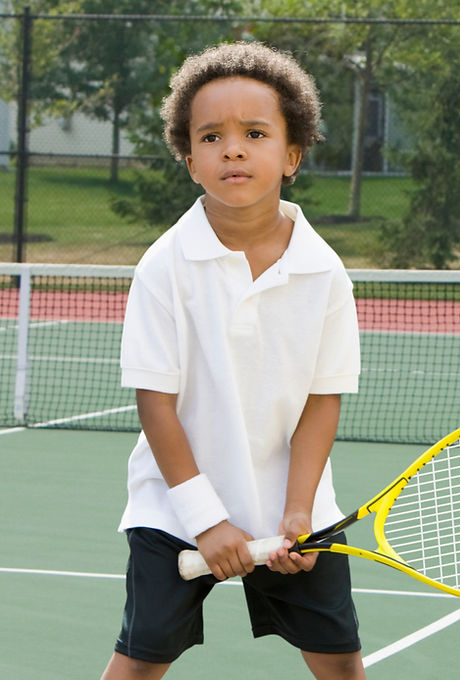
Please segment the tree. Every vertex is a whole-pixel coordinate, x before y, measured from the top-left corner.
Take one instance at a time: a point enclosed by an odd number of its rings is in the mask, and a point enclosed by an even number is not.
[[[50,74],[55,72],[60,62],[60,51],[61,47],[58,22],[54,21],[34,21],[31,40],[32,50],[31,56],[30,109],[33,121],[40,122],[42,112],[50,110],[50,102],[55,99],[54,95],[55,91],[54,81]],[[25,4],[23,0],[9,0],[3,11],[18,15],[16,19],[4,20],[0,23],[0,97],[6,101],[17,99],[20,84],[22,60],[23,56],[21,43],[22,25],[22,18]],[[58,14],[68,11],[79,11],[79,0],[68,1],[64,0],[29,0],[27,4],[32,15],[43,13],[54,13]]]
[[[61,96],[76,109],[95,119],[110,122],[112,127],[111,164],[110,180],[115,183],[118,178],[118,160],[121,132],[128,124],[130,111],[146,104],[156,65],[154,56],[155,38],[148,21],[133,22],[117,19],[83,19],[79,21],[63,19],[61,23],[61,56],[63,63],[55,77],[60,87]],[[140,14],[149,12],[151,5],[147,0],[81,0],[81,11],[88,14]]]
[[[159,173],[158,162],[154,163],[156,170],[137,171],[133,199],[114,200],[112,206],[115,211],[133,221],[142,222],[148,226],[160,223],[169,226],[190,204],[202,191],[191,182],[184,164],[179,166],[166,147],[162,137],[162,124],[159,113],[161,103],[168,90],[168,84],[172,74],[189,54],[200,51],[210,44],[238,38],[243,27],[230,21],[210,20],[200,22],[191,18],[174,21],[163,21],[155,22],[154,76],[149,87],[147,105],[134,109],[127,125],[130,140],[134,143],[137,155],[157,156],[161,161]],[[187,12],[184,12],[183,3],[173,0],[172,2],[158,1],[154,11],[170,15],[188,13],[196,16],[219,17],[238,12],[242,5],[236,0],[217,1],[213,0],[198,0],[187,4]]]
[[[345,83],[350,89],[348,96],[342,98],[341,105],[335,102],[335,108],[340,107],[340,115],[329,124],[330,108],[326,104],[325,115],[327,129],[331,131],[328,137],[336,134],[335,128],[340,127],[342,132],[348,129],[348,145],[351,170],[350,195],[348,213],[350,219],[355,220],[360,218],[361,192],[369,95],[377,74],[395,37],[395,31],[390,26],[361,23],[357,24],[346,24],[338,22],[299,25],[293,30],[291,23],[287,32],[282,24],[273,24],[267,29],[264,25],[255,27],[255,33],[282,47],[290,49],[304,66],[312,70],[319,81],[323,99],[326,103],[333,102],[338,88],[342,92]],[[363,20],[376,18],[385,3],[380,0],[353,1],[331,0],[311,0],[307,4],[295,0],[281,4],[274,2],[268,3],[274,16],[279,15],[323,20],[332,18],[341,19],[358,17]],[[354,114],[350,115],[354,102]]]
[[[330,139],[339,138],[339,153],[345,158],[353,138],[353,149],[350,155],[352,164],[348,219],[359,220],[361,212],[361,192],[369,94],[377,81],[387,91],[393,81],[401,76],[400,62],[414,69],[427,62],[422,53],[434,48],[439,52],[434,33],[413,26],[378,23],[381,18],[411,19],[418,16],[429,17],[433,7],[429,0],[422,0],[415,6],[408,0],[326,0],[310,0],[307,4],[301,0],[288,0],[283,3],[270,1],[246,4],[246,15],[280,18],[329,18],[333,17],[369,19],[370,23],[313,23],[253,22],[227,33],[234,38],[241,34],[265,41],[281,49],[289,49],[303,66],[316,75],[325,103],[326,136]],[[132,137],[139,151],[162,154],[161,127],[157,112],[160,101],[158,94],[165,91],[170,72],[187,54],[201,47],[196,35],[183,42],[188,28],[167,26],[168,31],[174,30],[175,39],[166,36],[166,26],[161,26],[157,54],[162,67],[161,84],[151,96],[151,111],[139,110],[130,122],[136,125]],[[332,146],[327,144],[315,150],[315,161],[331,153]],[[447,16],[449,8],[453,11],[455,0],[444,0],[439,8]],[[352,134],[353,80],[357,83],[355,90],[358,94],[355,101],[354,134]],[[205,2],[201,2],[202,13],[206,13]],[[207,42],[213,42],[211,33]]]
[[[111,207],[118,214],[126,218],[129,222],[142,225],[160,227],[160,232],[174,224],[184,212],[202,192],[201,188],[191,181],[188,171],[184,165],[179,165],[172,159],[163,161],[161,169],[137,172],[134,188],[134,198],[127,198],[113,197],[111,201]]]
[[[460,244],[460,159],[458,151],[460,147],[460,68],[443,69],[435,84],[428,82],[427,73],[412,75],[419,83],[418,94],[415,98],[413,120],[418,118],[417,133],[413,150],[401,159],[409,170],[417,188],[411,193],[408,211],[400,222],[385,224],[382,229],[382,240],[385,247],[390,251],[388,257],[390,265],[395,267],[432,266],[439,269],[447,267],[452,260],[458,259]]]
[[[458,15],[458,0],[442,0],[435,4],[430,0],[420,0],[416,4],[409,0],[311,0],[307,3],[296,0],[288,0],[282,4],[272,0],[259,4],[270,16],[307,17],[320,19],[335,18],[344,22],[293,27],[290,23],[289,30],[282,24],[255,25],[254,30],[257,35],[281,47],[290,49],[305,62],[306,52],[310,63],[314,62],[314,72],[320,74],[323,99],[328,101],[338,84],[341,88],[346,68],[354,75],[356,83],[354,126],[352,138],[351,170],[348,213],[349,219],[359,219],[361,212],[361,193],[369,95],[372,87],[377,83],[384,88],[389,86],[395,76],[396,62],[427,63],[422,53],[431,49],[438,54],[442,48],[433,33],[425,28],[421,31],[409,23],[411,19],[426,19],[453,18]],[[409,20],[407,24],[384,24],[385,19]],[[357,18],[360,23],[344,23]],[[328,111],[326,107],[325,116],[327,123]]]

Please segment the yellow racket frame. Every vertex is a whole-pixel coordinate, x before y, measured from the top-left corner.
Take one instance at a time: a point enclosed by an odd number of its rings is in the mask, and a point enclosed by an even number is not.
[[[460,438],[460,428],[455,430],[428,449],[391,483],[378,494],[341,522],[336,531],[338,531],[375,512],[374,527],[374,533],[377,543],[377,547],[374,551],[358,548],[352,546],[328,542],[323,549],[320,542],[308,547],[308,541],[309,535],[299,536],[297,540],[301,552],[330,552],[356,556],[364,558],[393,567],[424,583],[451,595],[460,596],[460,590],[456,588],[443,584],[422,574],[405,562],[391,546],[386,538],[384,529],[385,521],[394,502],[411,478],[425,465],[437,455]]]

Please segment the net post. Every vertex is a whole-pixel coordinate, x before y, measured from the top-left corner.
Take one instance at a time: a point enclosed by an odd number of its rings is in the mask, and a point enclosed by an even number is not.
[[[14,416],[17,421],[24,425],[27,416],[28,404],[28,374],[29,370],[28,353],[29,326],[30,316],[31,278],[31,270],[29,265],[22,265],[19,277],[20,292],[19,297],[18,329],[17,342],[17,357],[15,381],[14,402]]]

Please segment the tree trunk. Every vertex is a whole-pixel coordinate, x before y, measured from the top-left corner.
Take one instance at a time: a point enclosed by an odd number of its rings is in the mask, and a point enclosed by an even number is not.
[[[361,201],[361,189],[364,159],[364,145],[367,126],[367,119],[369,95],[373,76],[372,49],[371,41],[369,39],[366,43],[365,63],[364,70],[358,73],[359,83],[358,109],[356,130],[354,136],[354,146],[352,156],[352,172],[349,198],[348,215],[354,219],[359,219],[360,215]]]
[[[110,169],[110,182],[115,184],[118,180],[119,161],[120,141],[120,117],[119,113],[116,109],[114,112],[114,117],[112,125],[112,153]]]

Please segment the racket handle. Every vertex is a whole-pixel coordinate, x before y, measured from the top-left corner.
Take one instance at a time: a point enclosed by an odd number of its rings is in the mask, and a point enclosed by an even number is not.
[[[196,550],[185,550],[180,552],[178,560],[179,572],[184,580],[190,580],[203,575],[212,573],[201,554]],[[260,565],[265,564],[268,559],[271,552],[275,551],[283,545],[284,536],[277,536],[248,542],[249,551],[256,565]]]

